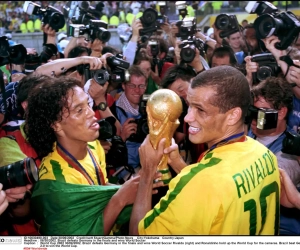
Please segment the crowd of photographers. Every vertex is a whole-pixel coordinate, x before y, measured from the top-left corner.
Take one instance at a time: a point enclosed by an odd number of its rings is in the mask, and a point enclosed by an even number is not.
[[[6,65],[12,75],[6,86],[0,71],[1,90],[0,107],[0,215],[0,231],[1,235],[78,234],[91,234],[128,233],[122,216],[126,217],[124,208],[133,203],[141,169],[139,149],[149,132],[147,121],[146,103],[152,93],[161,88],[173,90],[181,99],[183,110],[174,138],[183,161],[187,164],[197,163],[200,155],[208,149],[206,144],[193,144],[189,139],[189,126],[184,120],[189,108],[187,92],[193,78],[202,72],[225,65],[236,68],[245,76],[251,89],[252,101],[245,119],[245,134],[264,145],[276,156],[281,175],[280,235],[300,235],[300,196],[298,191],[300,187],[300,138],[298,134],[300,125],[300,62],[299,41],[300,21],[292,12],[286,11],[281,12],[273,5],[267,2],[251,2],[245,7],[248,13],[258,15],[253,24],[240,26],[235,15],[219,14],[213,26],[205,33],[197,29],[195,17],[188,17],[185,2],[178,2],[177,8],[183,19],[170,24],[164,15],[151,8],[146,9],[141,17],[132,21],[132,36],[122,52],[105,44],[111,39],[106,22],[94,19],[93,14],[84,9],[69,25],[68,34],[71,39],[63,53],[59,53],[56,44],[57,31],[66,23],[63,15],[50,7],[44,12],[38,4],[26,2],[23,10],[43,15],[44,44],[42,53],[38,55],[35,49],[25,47],[21,44],[10,46],[6,37],[1,37],[0,66]],[[87,152],[90,158],[86,159],[75,145],[66,146],[65,138],[76,138],[80,141],[88,141],[97,131],[99,139],[89,145]],[[167,193],[168,187],[155,183],[153,188],[152,207]],[[98,222],[90,221],[88,213],[97,213],[94,207],[103,206],[103,225],[98,229]],[[110,188],[76,189],[68,184],[79,185],[92,183],[102,185],[111,183],[119,186]],[[46,218],[45,213],[52,202],[57,202],[57,212]],[[85,221],[68,214],[67,205],[75,213],[83,213]],[[73,103],[69,108],[67,98],[72,88]],[[41,180],[59,180],[59,186],[46,182]],[[106,194],[102,196],[94,195],[97,191]],[[96,175],[91,174],[91,168],[96,170]],[[171,170],[173,178],[178,173]],[[69,109],[69,117],[63,114]],[[78,192],[84,196],[75,196]],[[83,112],[87,118],[82,119]],[[88,200],[89,208],[84,202]],[[75,207],[74,203],[83,205]],[[104,199],[106,206],[101,205]]]

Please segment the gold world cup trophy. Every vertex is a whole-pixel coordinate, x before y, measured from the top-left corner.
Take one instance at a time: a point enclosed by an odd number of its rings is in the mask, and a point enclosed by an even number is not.
[[[175,131],[180,124],[178,117],[179,118],[182,112],[182,103],[180,98],[174,91],[167,89],[159,89],[151,94],[147,102],[146,110],[147,112],[149,132],[150,141],[154,149],[157,149],[159,143],[162,138],[166,138],[165,148],[171,146],[171,141]],[[168,156],[164,154],[158,166],[158,171],[162,173],[161,179],[167,186],[172,177],[167,164],[168,160]]]

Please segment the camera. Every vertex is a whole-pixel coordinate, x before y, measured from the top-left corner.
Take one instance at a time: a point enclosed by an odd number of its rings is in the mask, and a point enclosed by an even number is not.
[[[257,72],[253,73],[253,81],[257,83],[264,80],[269,77],[272,76],[277,76],[279,71],[279,68],[275,58],[272,54],[273,53],[267,53],[263,54],[253,55],[251,59],[252,62],[257,62],[259,65]]]
[[[130,63],[126,62],[128,61],[123,60],[123,56],[122,54],[118,54],[118,55],[106,58],[107,64],[110,68],[110,80],[115,83],[122,83],[126,81],[129,81],[129,74],[127,70],[130,66]]]
[[[2,36],[1,38],[0,36],[0,66],[2,66],[10,63],[18,65],[24,64],[26,59],[27,51],[25,47],[21,44],[17,44],[12,46],[9,46],[8,38],[6,36]]]
[[[266,108],[258,108],[252,105],[250,105],[248,109],[247,114],[245,118],[245,124],[251,124],[252,120],[256,119],[257,123],[256,127],[259,129],[264,130],[273,129],[277,127],[278,113],[278,111],[274,109]]]
[[[187,12],[187,8],[186,1],[176,1],[175,6],[176,4],[176,8],[178,11],[180,16],[184,19],[188,13]]]
[[[97,38],[103,42],[108,42],[111,36],[111,34],[107,29],[107,24],[105,21],[99,20],[90,20],[90,21],[89,25],[77,24],[70,24],[69,27],[68,32],[68,36],[77,37],[83,36],[88,40],[94,40]]]
[[[250,14],[256,14],[260,16],[260,15],[264,14],[273,13],[278,11],[277,7],[270,3],[271,2],[264,1],[266,2],[260,1],[249,1],[249,2],[245,8],[246,12],[247,12]]]
[[[130,121],[130,123],[136,123],[137,125],[137,132],[130,135],[130,137],[126,140],[134,142],[142,143],[146,137],[149,133],[149,129],[148,125],[146,108],[147,102],[150,96],[151,95],[145,94],[144,94],[141,99],[141,101],[139,107],[139,113],[141,114],[141,118],[137,119],[133,120],[135,121]]]
[[[236,15],[221,14],[216,17],[215,25],[217,29],[222,30],[219,34],[220,38],[228,37],[230,35],[240,31],[238,20],[237,21]]]
[[[179,31],[176,35],[176,37],[180,37],[181,39],[185,40],[192,36],[194,36],[197,31],[196,22],[196,18],[192,17],[186,17],[181,21],[177,22],[178,29]]]
[[[205,43],[200,38],[196,38],[195,36],[188,40],[184,40],[179,46],[181,49],[180,53],[181,61],[185,63],[189,63],[193,61],[196,55],[196,49],[198,49],[201,55],[202,54],[204,53],[204,49]]]
[[[128,162],[128,153],[126,145],[123,141],[121,137],[116,135],[116,130],[115,123],[116,119],[112,116],[105,118],[98,121],[99,126],[100,124],[99,135],[99,140],[104,140],[109,142],[112,144],[110,149],[106,155],[106,163],[107,167],[111,166],[116,167],[123,166],[127,166]]]
[[[96,6],[96,7],[91,6],[89,1],[68,1],[64,7],[63,5],[63,11],[65,18],[71,20],[73,24],[82,24],[87,25],[92,20],[96,20],[101,18],[104,5],[101,1]]]
[[[0,167],[0,181],[3,185],[3,190],[16,187],[25,186],[28,184],[33,184],[37,182],[39,178],[38,173],[38,169],[36,165],[34,160],[31,158],[26,158],[24,159],[5,166]]]
[[[64,27],[65,23],[65,19],[63,13],[59,10],[51,6],[47,6],[47,8],[43,8],[39,5],[30,1],[25,1],[23,8],[24,12],[28,14],[29,15],[40,15],[42,16],[41,21],[45,24],[49,24],[49,26],[57,32],[60,29]]]
[[[254,7],[248,7],[248,11],[251,13],[255,13],[259,15],[259,17],[255,19],[254,24],[253,24],[256,31],[256,37],[259,39],[263,39],[269,37],[273,35],[278,37],[280,41],[275,44],[275,48],[279,50],[284,50],[288,48],[294,41],[298,36],[300,29],[300,23],[296,16],[292,12],[288,11],[284,12],[278,12],[278,9],[273,5],[267,2],[255,2]]]
[[[86,81],[90,79],[94,79],[98,84],[102,86],[108,81],[109,81],[110,77],[109,73],[105,69],[101,68],[103,69],[94,70],[90,70],[90,66],[91,65],[88,64],[84,65],[84,75],[85,81]],[[80,67],[81,67],[81,65],[77,66]]]
[[[147,35],[151,34],[158,29],[157,21],[158,19],[158,15],[157,11],[151,8],[147,8],[144,12],[142,16],[140,18],[143,28],[144,29],[140,29],[139,34],[140,32],[140,36]]]
[[[284,153],[293,155],[300,156],[300,135],[294,131],[286,131],[285,134],[286,136],[283,140],[282,146],[283,146],[281,151]]]
[[[158,56],[159,52],[159,45],[157,41],[153,40],[150,40],[149,39],[148,44],[150,48],[150,52],[152,57],[155,58]]]
[[[30,73],[37,69],[41,64],[41,57],[37,54],[27,54],[25,60],[25,74]]]

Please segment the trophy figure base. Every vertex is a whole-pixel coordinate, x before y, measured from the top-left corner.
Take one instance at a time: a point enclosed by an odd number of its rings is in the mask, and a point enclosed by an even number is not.
[[[172,176],[168,168],[164,169],[158,169],[159,172],[162,173],[162,177],[160,179],[162,182],[163,180],[164,186],[168,185],[172,178]]]

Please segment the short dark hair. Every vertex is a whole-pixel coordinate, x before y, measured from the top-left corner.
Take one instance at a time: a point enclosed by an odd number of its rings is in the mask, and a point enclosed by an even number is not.
[[[73,48],[73,50],[72,48],[68,54],[68,58],[74,58],[79,57],[84,53],[88,53],[86,54],[90,55],[91,51],[90,49],[83,46],[77,46]]]
[[[215,89],[216,93],[215,97],[212,104],[217,107],[218,107],[221,113],[225,113],[229,110],[236,107],[240,107],[242,111],[242,119],[244,120],[249,106],[251,102],[251,94],[249,85],[247,80],[245,76],[237,69],[231,66],[223,65],[224,66],[215,67],[208,70],[202,72],[196,76],[193,80],[191,84],[192,89],[200,87],[211,87]]]
[[[288,109],[287,115],[293,108],[293,94],[292,85],[287,82],[285,78],[279,77],[275,77],[271,76],[262,81],[257,85],[252,88],[251,92],[254,98],[258,98],[260,96],[264,98],[270,105],[273,109],[279,110],[283,107],[287,107]]]
[[[152,66],[152,61],[151,57],[147,54],[147,50],[144,48],[142,48],[136,55],[134,62],[134,65],[138,65],[143,61],[149,61]]]
[[[222,46],[224,47],[219,47],[215,49],[214,50],[211,57],[210,62],[210,67],[212,63],[212,58],[214,57],[218,58],[222,58],[226,56],[228,56],[230,60],[230,64],[233,65],[237,64],[237,60],[234,52],[232,48],[227,46]]]
[[[74,78],[63,76],[58,77],[60,78],[54,78],[48,79],[32,90],[32,93],[28,99],[28,104],[26,112],[26,124],[25,131],[29,142],[37,153],[39,158],[41,159],[46,156],[51,152],[53,152],[53,143],[57,140],[56,135],[52,126],[56,122],[62,120],[63,111],[66,107],[67,111],[69,106],[68,101],[68,93],[73,90],[76,86],[80,86],[80,81]]]
[[[87,53],[89,55],[91,54],[91,50],[90,49],[83,46],[76,46],[69,52],[68,57],[68,58],[72,58],[81,57],[83,53]],[[65,73],[64,71],[64,75],[69,75],[67,74],[73,72],[77,70],[77,72],[81,75],[85,74],[84,73],[84,66],[82,65],[79,65],[69,68],[68,69]]]
[[[164,76],[161,81],[161,84],[162,88],[169,88],[169,86],[173,84],[177,79],[181,79],[184,81],[188,81],[188,82],[196,75],[194,71],[189,68],[179,65],[174,65],[167,70]]]

